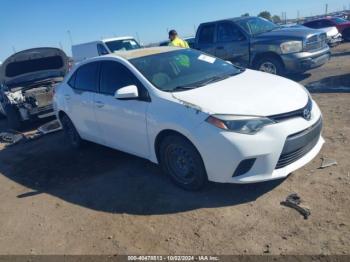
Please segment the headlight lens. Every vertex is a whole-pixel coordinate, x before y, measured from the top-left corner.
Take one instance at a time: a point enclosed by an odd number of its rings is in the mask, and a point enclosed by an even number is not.
[[[256,133],[264,127],[264,126],[275,123],[274,121],[268,118],[264,117],[246,116],[224,115],[212,115],[207,118],[207,122],[219,128],[226,130],[244,134],[249,134],[251,135]]]
[[[281,50],[283,54],[295,53],[300,52],[303,50],[303,45],[302,41],[288,41],[290,42],[285,42],[280,45]]]

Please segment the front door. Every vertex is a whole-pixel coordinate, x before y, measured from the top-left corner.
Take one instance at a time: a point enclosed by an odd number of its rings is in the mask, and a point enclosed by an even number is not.
[[[94,95],[95,112],[96,118],[101,130],[104,144],[113,148],[143,157],[148,157],[149,153],[146,119],[146,114],[149,103],[141,99],[129,100],[119,100],[114,97],[115,92],[120,88],[131,85],[135,85],[138,87],[140,96],[144,92],[142,84],[140,82],[130,70],[120,63],[116,61],[105,61],[101,63],[100,76],[100,92]]]
[[[225,60],[230,61],[235,64],[245,67],[249,65],[249,43],[246,37],[233,23],[227,22],[223,22],[218,24],[217,29],[217,34],[216,49],[215,56]]]

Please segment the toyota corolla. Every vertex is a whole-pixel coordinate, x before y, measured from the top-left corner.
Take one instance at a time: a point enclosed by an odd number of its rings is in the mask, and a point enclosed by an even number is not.
[[[284,178],[292,172],[310,162],[320,151],[324,141],[321,135],[322,127],[322,116],[319,108],[305,88],[299,84],[281,77],[252,70],[245,70],[222,60],[194,50],[169,47],[156,47],[123,52],[86,60],[78,65],[70,72],[61,85],[56,88],[54,98],[54,107],[67,136],[73,146],[78,147],[87,140],[138,156],[159,164],[176,184],[186,189],[193,190],[201,188],[207,181],[226,183],[252,183]]]

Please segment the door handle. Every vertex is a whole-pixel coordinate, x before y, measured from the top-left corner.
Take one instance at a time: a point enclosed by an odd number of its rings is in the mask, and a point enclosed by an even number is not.
[[[95,103],[96,107],[101,108],[104,106],[104,105],[105,104],[100,101],[96,101]]]
[[[216,48],[220,50],[224,49],[224,47],[223,46],[219,46],[219,47]]]
[[[71,95],[65,94],[64,97],[66,100],[70,100],[71,97],[69,96]]]

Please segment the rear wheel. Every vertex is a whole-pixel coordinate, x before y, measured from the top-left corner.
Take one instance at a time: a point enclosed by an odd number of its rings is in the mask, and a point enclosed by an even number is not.
[[[74,125],[70,119],[67,115],[63,115],[60,119],[64,132],[65,136],[70,143],[72,147],[77,149],[81,147],[82,146],[84,142],[81,138]]]
[[[255,69],[260,71],[276,75],[283,75],[284,73],[284,66],[282,62],[277,58],[273,57],[269,57],[267,56],[259,59],[258,60],[255,64]]]
[[[9,128],[13,129],[14,130],[21,130],[23,123],[22,119],[18,110],[15,106],[9,105],[8,104],[5,108],[5,111]]]
[[[159,152],[160,157],[160,161],[163,171],[169,175],[173,182],[184,189],[189,190],[198,190],[204,186],[208,180],[205,168],[202,160],[200,155],[194,146],[186,139],[176,135],[172,135],[163,139],[160,145]]]

